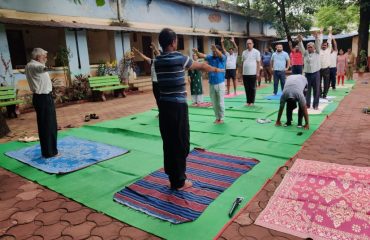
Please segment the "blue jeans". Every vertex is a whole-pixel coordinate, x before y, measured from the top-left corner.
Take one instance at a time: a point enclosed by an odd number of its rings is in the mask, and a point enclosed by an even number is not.
[[[278,84],[280,79],[281,91],[283,91],[285,83],[286,75],[285,76],[285,71],[278,71],[274,70],[274,94],[277,94],[278,90]]]
[[[292,65],[291,71],[292,69],[292,74],[302,74],[303,66],[301,65]]]
[[[310,107],[311,105],[311,91],[313,91],[313,108],[318,108],[320,95],[320,71],[316,71],[318,72],[310,73],[305,73],[305,75],[307,79],[308,84],[307,86],[306,103],[307,107]]]

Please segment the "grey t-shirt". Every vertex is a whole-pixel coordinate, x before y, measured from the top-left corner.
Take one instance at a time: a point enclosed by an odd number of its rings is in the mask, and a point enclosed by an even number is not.
[[[306,100],[304,94],[304,89],[306,88],[307,84],[307,80],[305,76],[296,74],[298,75],[291,75],[287,77],[282,95],[280,99],[280,105],[284,105],[288,99],[293,99],[298,102],[301,107],[305,107],[303,106],[306,105]]]

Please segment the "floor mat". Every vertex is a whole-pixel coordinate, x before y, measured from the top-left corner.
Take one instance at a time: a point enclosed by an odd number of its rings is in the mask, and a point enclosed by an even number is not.
[[[237,96],[245,94],[245,92],[241,91],[237,91],[235,95],[234,91],[233,93],[226,94],[225,93],[224,98],[233,98]]]
[[[370,167],[361,167],[297,159],[289,172],[288,172],[270,200],[267,206],[257,219],[255,224],[265,227],[297,236],[303,238],[309,238],[321,240],[332,239],[369,239],[370,217],[369,218],[370,206],[369,202],[370,196]]]
[[[103,161],[119,156],[128,152],[128,150],[105,144],[82,139],[75,137],[69,136],[61,139],[57,143],[59,152],[58,156],[46,159],[41,156],[41,150],[39,144],[14,151],[9,151],[4,154],[8,156],[48,173],[62,174],[78,170],[94,164]]]
[[[256,122],[256,118],[265,118],[276,119],[279,102],[266,100],[262,97],[272,93],[272,85],[268,87],[257,89],[256,108],[245,107],[245,97],[241,96],[225,100],[225,124],[213,125],[214,113],[212,108],[189,108],[191,148],[199,147],[216,152],[254,158],[260,161],[250,172],[241,176],[227,189],[215,199],[195,221],[175,225],[113,202],[112,197],[115,193],[139,180],[153,172],[163,167],[163,148],[158,126],[157,111],[153,110],[91,125],[66,130],[57,134],[61,137],[68,135],[116,146],[120,148],[130,149],[130,153],[91,166],[68,174],[58,175],[46,173],[23,163],[3,155],[4,152],[13,151],[33,145],[29,143],[11,142],[0,145],[0,166],[28,179],[38,183],[86,206],[165,239],[212,239],[230,219],[228,213],[230,208],[236,197],[244,196],[241,208],[251,199],[271,175],[299,150],[304,141],[310,137],[325,119],[326,115],[334,111],[342,99],[351,91],[343,88],[329,93],[337,97],[324,110],[325,114],[310,115],[310,130],[304,130],[294,127],[286,128],[274,126],[274,122],[262,125]],[[206,101],[210,101],[208,97],[204,97]],[[234,110],[228,110],[232,105]],[[297,136],[300,131],[303,135]],[[243,90],[241,86],[238,90]]]
[[[245,158],[211,152],[199,149],[195,149],[189,153],[187,160],[187,167],[186,174],[188,179],[192,181],[193,186],[184,190],[179,191],[170,189],[168,185],[168,178],[163,169],[161,169],[126,187],[115,194],[114,200],[120,203],[163,220],[176,224],[193,221],[197,219],[208,206],[226,189],[237,179],[243,174],[251,170],[259,161],[253,158]]]

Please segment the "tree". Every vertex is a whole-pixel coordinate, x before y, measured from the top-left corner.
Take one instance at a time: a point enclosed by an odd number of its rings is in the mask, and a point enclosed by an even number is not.
[[[361,50],[365,50],[367,55],[369,51],[368,47],[369,35],[370,12],[370,2],[367,0],[360,0],[360,22],[358,30],[359,37],[358,48],[358,56],[360,56]]]
[[[316,14],[315,12],[316,24],[314,25],[322,27],[326,29],[330,26],[334,27],[333,28],[333,33],[336,34],[343,32],[347,32],[357,30],[359,23],[359,8],[356,4],[352,4],[345,8],[342,8],[337,5],[330,5],[322,6]]]
[[[271,23],[272,27],[276,29],[279,37],[283,38],[287,38],[291,41],[292,32],[308,32],[312,25],[312,16],[315,10],[314,5],[316,0],[311,1],[299,0],[254,0],[251,4],[251,8],[249,11],[247,8],[247,4],[248,0],[231,0],[232,3],[237,4],[245,9],[247,16],[251,16],[251,11],[256,12],[253,15],[257,16],[263,20]]]

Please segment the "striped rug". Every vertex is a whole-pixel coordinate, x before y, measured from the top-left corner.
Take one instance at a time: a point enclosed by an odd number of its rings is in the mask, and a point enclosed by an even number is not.
[[[168,178],[163,169],[161,169],[126,187],[114,195],[114,200],[122,204],[163,220],[176,224],[192,221],[198,218],[211,202],[243,174],[251,170],[259,161],[252,158],[246,158],[210,152],[202,149],[194,149],[189,154],[187,160],[187,168],[186,175],[193,183],[192,187],[181,191],[173,190],[169,188]]]

